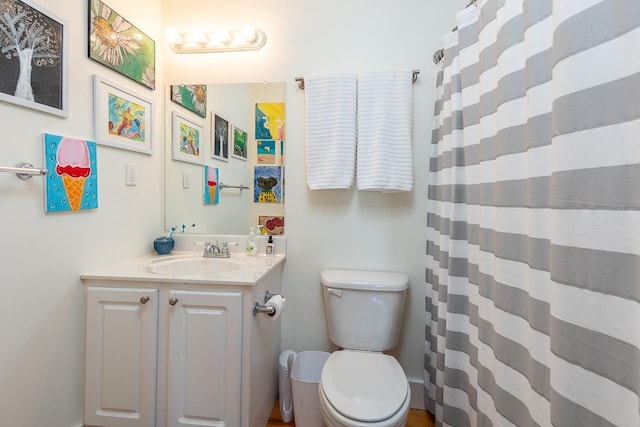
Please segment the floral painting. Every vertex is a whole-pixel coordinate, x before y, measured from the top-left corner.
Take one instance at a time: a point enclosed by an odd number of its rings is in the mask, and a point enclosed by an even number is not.
[[[203,201],[205,205],[214,205],[219,203],[219,172],[218,168],[208,165],[204,165],[204,192]]]
[[[100,0],[90,0],[89,15],[89,57],[94,60],[122,74],[151,89],[155,89],[155,42],[123,17]]]
[[[206,118],[207,110],[206,112],[207,104],[207,85],[200,84],[198,85],[171,85],[171,100],[177,103],[187,109],[204,118]]]
[[[268,139],[276,139],[280,140],[285,139],[285,103],[256,103],[255,110],[255,140]]]
[[[27,2],[15,0],[5,0],[0,2],[0,57],[0,99],[9,102],[52,113],[57,115],[66,116],[67,109],[64,84],[65,72],[65,41],[63,37],[64,24],[59,19],[32,6]]]
[[[283,187],[282,174],[283,168],[280,166],[254,166],[254,202],[259,203],[283,203]]]
[[[95,142],[49,134],[44,134],[44,144],[45,166],[49,172],[46,177],[45,200],[45,212],[74,211],[88,209],[94,209],[98,207],[97,181],[97,159]]]

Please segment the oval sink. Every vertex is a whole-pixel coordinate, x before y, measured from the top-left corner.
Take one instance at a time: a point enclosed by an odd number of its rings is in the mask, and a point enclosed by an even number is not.
[[[146,262],[145,267],[149,272],[174,276],[185,276],[189,275],[208,276],[214,274],[222,274],[235,272],[240,269],[240,265],[232,260],[215,258],[204,258],[200,255],[189,255],[185,256],[174,256],[163,258],[154,259]]]

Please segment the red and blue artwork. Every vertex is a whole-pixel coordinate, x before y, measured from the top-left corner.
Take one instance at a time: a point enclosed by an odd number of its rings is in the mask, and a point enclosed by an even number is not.
[[[44,144],[45,166],[48,171],[46,178],[45,195],[45,212],[74,211],[88,209],[98,208],[97,165],[96,142],[48,134],[44,134]]]

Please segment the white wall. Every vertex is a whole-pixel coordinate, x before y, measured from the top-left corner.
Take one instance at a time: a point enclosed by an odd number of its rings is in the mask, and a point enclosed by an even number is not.
[[[283,289],[288,299],[287,309],[283,314],[283,348],[300,349],[331,349],[326,330],[319,276],[323,268],[348,268],[408,271],[412,280],[401,342],[395,353],[410,378],[422,380],[425,326],[425,258],[428,149],[431,134],[435,76],[432,54],[441,47],[443,35],[455,25],[455,13],[466,6],[467,0],[446,1],[430,0],[352,0],[298,1],[274,0],[267,2],[248,0],[234,2],[187,0],[163,0],[165,25],[179,31],[212,28],[216,26],[250,25],[263,29],[268,37],[266,46],[259,52],[210,55],[177,55],[166,49],[167,66],[164,71],[167,83],[189,82],[220,83],[283,81],[287,82],[287,138],[285,232],[288,237],[288,258],[286,262]],[[405,194],[380,194],[351,191],[309,191],[306,182],[305,166],[304,93],[294,82],[295,77],[310,74],[369,71],[389,69],[420,69],[420,76],[414,87],[414,125],[415,191]]]
[[[23,182],[9,172],[0,175],[0,425],[28,427],[52,426],[69,427],[82,425],[84,366],[84,312],[83,289],[79,276],[83,270],[150,251],[153,238],[162,230],[162,187],[163,143],[161,121],[156,121],[156,152],[150,156],[103,146],[98,146],[98,167],[99,209],[84,212],[44,214],[42,177],[35,177]],[[152,91],[87,58],[88,1],[84,0],[35,0],[38,4],[66,20],[69,43],[69,117],[63,118],[0,102],[0,123],[3,131],[0,140],[0,166],[13,166],[22,160],[43,166],[42,132],[93,140],[93,117],[92,74],[97,73],[144,96],[160,101],[161,91]],[[161,37],[161,13],[154,0],[140,0],[133,9],[126,0],[109,0],[107,4],[128,17],[151,37],[157,40]],[[128,161],[137,165],[138,186],[125,187],[125,165]],[[159,71],[156,78],[160,88],[164,85]],[[157,64],[162,63],[161,48]]]

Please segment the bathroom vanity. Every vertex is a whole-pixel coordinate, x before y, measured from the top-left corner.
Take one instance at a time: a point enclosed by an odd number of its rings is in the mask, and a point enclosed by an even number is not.
[[[280,350],[280,321],[261,313],[253,314],[254,303],[265,304],[265,292],[280,294],[284,255],[248,257],[241,253],[233,253],[230,259],[203,259],[201,252],[179,252],[165,256],[147,256],[81,275],[86,287],[86,322],[85,426],[141,427],[210,426],[254,426],[266,424],[277,396],[278,357]]]

